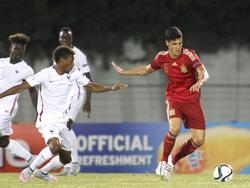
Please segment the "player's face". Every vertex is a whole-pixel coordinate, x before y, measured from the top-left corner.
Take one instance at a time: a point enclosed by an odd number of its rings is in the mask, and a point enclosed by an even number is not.
[[[183,40],[182,38],[177,38],[177,39],[169,41],[170,42],[166,41],[166,45],[168,46],[169,53],[172,58],[178,58],[181,54],[182,50]]]
[[[11,43],[10,50],[10,57],[11,61],[16,62],[17,62],[21,61],[25,53],[26,46],[25,44],[15,43]]]
[[[73,41],[72,33],[71,32],[67,32],[61,31],[59,34],[59,42],[61,45],[65,45],[71,47],[72,47],[72,39]]]
[[[74,56],[72,55],[70,56],[66,59],[64,59],[64,67],[65,73],[69,73],[72,69],[74,66]]]

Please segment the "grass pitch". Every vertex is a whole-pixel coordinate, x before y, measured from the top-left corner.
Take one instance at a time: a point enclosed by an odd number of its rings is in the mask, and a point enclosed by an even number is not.
[[[30,182],[26,183],[21,183],[19,180],[19,173],[0,173],[0,187],[3,188],[162,188],[203,188],[250,188],[250,175],[235,175],[230,182],[223,183],[214,181],[211,174],[174,174],[171,181],[167,182],[162,180],[154,174],[134,174],[116,173],[118,174],[110,173],[106,174],[86,173],[82,173],[77,176],[65,177],[58,177],[58,181],[54,183],[45,182],[39,179],[33,178]]]

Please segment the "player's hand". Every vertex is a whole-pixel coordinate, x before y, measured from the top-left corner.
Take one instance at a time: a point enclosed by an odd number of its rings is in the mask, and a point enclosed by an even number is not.
[[[112,90],[114,91],[127,88],[129,86],[126,84],[121,83],[117,83],[112,86]]]
[[[122,68],[117,65],[116,65],[114,61],[112,61],[111,64],[117,73],[122,74],[123,74],[124,70]]]
[[[191,92],[199,92],[201,87],[203,84],[202,83],[198,81],[198,82],[191,86],[190,89]]]
[[[86,112],[87,113],[87,117],[90,118],[91,116],[91,106],[90,102],[86,102],[83,106],[83,112]]]

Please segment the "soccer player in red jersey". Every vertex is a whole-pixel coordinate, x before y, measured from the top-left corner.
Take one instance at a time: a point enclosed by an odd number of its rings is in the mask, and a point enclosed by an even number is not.
[[[190,154],[204,144],[205,136],[205,119],[200,100],[200,87],[208,80],[209,76],[205,67],[200,59],[194,50],[183,48],[183,36],[181,31],[176,27],[169,27],[165,33],[165,43],[169,50],[159,52],[150,64],[126,70],[118,66],[113,62],[112,64],[117,73],[121,75],[146,75],[162,69],[168,78],[168,83],[166,87],[166,94],[167,114],[169,125],[169,130],[164,139],[163,146],[163,156],[156,169],[156,174],[162,177],[166,180],[170,180],[174,165],[182,158]],[[181,146],[176,153],[172,157],[170,154],[174,146],[177,137],[181,129],[182,121],[185,127],[190,129],[191,133],[191,137],[184,143]]]

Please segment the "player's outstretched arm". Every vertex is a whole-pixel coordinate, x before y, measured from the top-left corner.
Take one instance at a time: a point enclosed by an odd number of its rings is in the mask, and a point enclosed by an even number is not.
[[[126,69],[123,69],[117,65],[116,66],[115,62],[113,62],[111,63],[116,72],[121,75],[135,75],[140,76],[149,74],[155,71],[151,66],[149,63],[149,65],[137,67],[125,70]]]
[[[190,87],[190,91],[194,92],[196,92],[194,91],[199,92],[200,89],[203,84],[209,79],[209,75],[204,65],[200,65],[202,66],[198,66],[196,70],[198,74],[198,80],[195,84]]]
[[[22,91],[26,89],[31,88],[31,87],[27,81],[24,81],[24,82],[18,85],[14,86],[10,88],[4,92],[0,94],[0,98],[1,98],[11,95],[22,92]]]
[[[97,92],[95,93],[101,92],[103,92],[112,91],[110,90],[114,91],[127,88],[128,86],[127,84],[119,83],[113,84],[112,86],[108,86],[95,83],[91,82],[89,84],[85,86],[85,87],[93,92]]]

